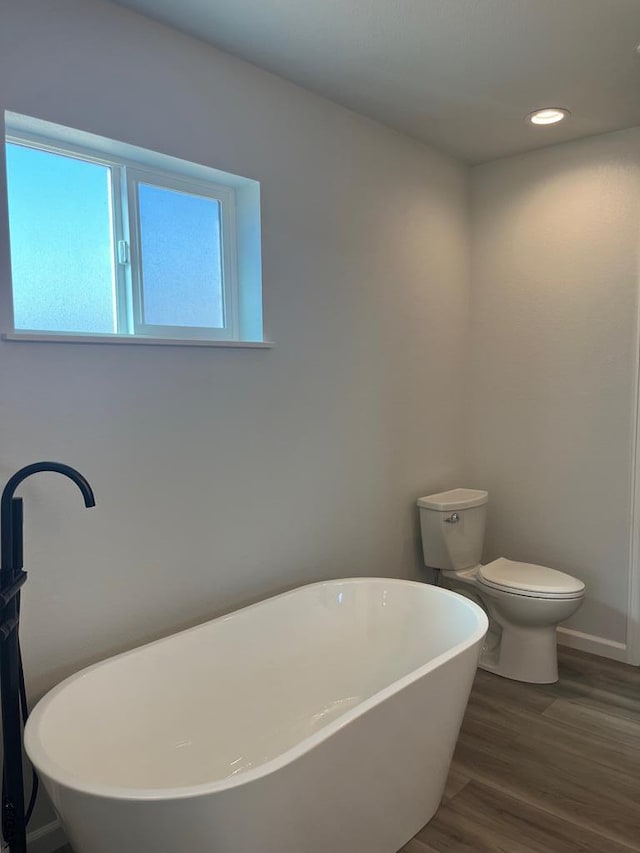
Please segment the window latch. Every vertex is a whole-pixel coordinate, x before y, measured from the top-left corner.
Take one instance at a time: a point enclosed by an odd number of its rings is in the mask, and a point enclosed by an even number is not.
[[[128,242],[124,240],[118,240],[117,249],[118,259],[118,263],[122,265],[126,265],[130,263],[130,251]]]

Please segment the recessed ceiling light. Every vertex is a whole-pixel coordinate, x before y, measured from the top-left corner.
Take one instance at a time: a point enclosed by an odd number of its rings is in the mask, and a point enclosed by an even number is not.
[[[532,113],[527,117],[529,122],[536,125],[548,125],[558,123],[570,115],[568,110],[561,108],[543,108]]]

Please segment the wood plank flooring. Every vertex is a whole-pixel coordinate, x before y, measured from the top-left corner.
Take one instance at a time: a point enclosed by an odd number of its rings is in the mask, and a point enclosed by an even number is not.
[[[640,852],[640,669],[569,650],[559,650],[560,680],[556,685],[524,685],[478,671],[461,732],[443,802],[433,819],[400,853],[614,853]]]
[[[569,650],[559,650],[560,680],[556,685],[524,685],[478,671],[442,803],[436,815],[400,853],[627,853],[640,850],[640,669]],[[67,846],[58,853],[73,853]]]

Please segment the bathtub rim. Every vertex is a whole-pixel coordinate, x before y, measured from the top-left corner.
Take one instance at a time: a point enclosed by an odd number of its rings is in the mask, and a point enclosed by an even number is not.
[[[344,727],[394,695],[466,651],[484,638],[488,629],[488,618],[483,609],[473,601],[451,590],[418,581],[381,577],[345,577],[305,584],[187,628],[98,661],[65,678],[42,697],[29,715],[23,737],[24,748],[29,759],[40,775],[48,777],[54,784],[84,795],[113,800],[134,802],[151,801],[159,802],[196,798],[222,792],[257,781],[281,769],[313,749]],[[325,586],[327,587],[347,583],[356,585],[391,584],[419,589],[423,592],[427,589],[437,597],[453,599],[476,616],[477,624],[470,636],[378,691],[313,734],[268,761],[238,775],[200,784],[160,788],[143,788],[109,785],[89,782],[64,768],[50,757],[39,735],[39,724],[49,706],[68,685],[107,663],[138,653],[147,648],[165,643],[216,622],[232,619],[236,615],[264,605],[268,602],[293,596],[303,590]]]

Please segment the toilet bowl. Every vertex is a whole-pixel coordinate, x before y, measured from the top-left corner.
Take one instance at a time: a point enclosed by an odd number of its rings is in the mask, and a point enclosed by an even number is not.
[[[507,678],[532,683],[552,683],[558,680],[556,636],[556,627],[576,612],[584,600],[585,586],[581,581],[566,573],[542,566],[500,558],[484,565],[479,563],[483,543],[488,492],[479,490],[456,489],[418,499],[425,566],[438,570],[440,584],[474,599],[484,607],[489,617],[490,627],[479,661],[480,667]]]

